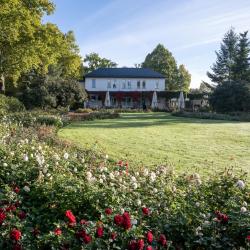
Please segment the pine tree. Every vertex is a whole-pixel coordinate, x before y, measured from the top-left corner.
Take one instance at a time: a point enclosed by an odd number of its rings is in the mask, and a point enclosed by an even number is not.
[[[240,33],[239,42],[237,48],[237,54],[235,62],[235,70],[234,68],[235,74],[235,80],[244,81],[249,81],[250,79],[250,42],[247,36],[248,32],[247,31],[243,33]]]
[[[216,62],[215,62],[211,68],[213,72],[214,73],[207,72],[208,77],[210,78],[212,82],[218,83],[220,84],[226,81],[230,81],[234,79],[235,78],[235,74],[234,72],[235,68],[235,64],[237,52],[237,44],[239,39],[237,35],[232,28],[225,35],[222,42],[221,47],[219,52],[216,52],[217,58]]]

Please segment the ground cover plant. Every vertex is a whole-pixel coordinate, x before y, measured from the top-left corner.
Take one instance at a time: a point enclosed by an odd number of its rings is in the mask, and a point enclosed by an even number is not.
[[[166,113],[140,113],[136,114],[121,114],[120,118],[110,120],[81,122],[75,122],[59,131],[59,136],[72,140],[79,145],[85,148],[96,148],[107,153],[116,160],[123,159],[127,159],[136,166],[145,166],[155,167],[155,165],[165,163],[172,165],[181,172],[186,171],[192,172],[197,171],[202,174],[210,173],[216,169],[223,169],[232,166],[241,168],[248,172],[250,161],[250,123],[218,120],[208,120],[177,117],[172,116]]]

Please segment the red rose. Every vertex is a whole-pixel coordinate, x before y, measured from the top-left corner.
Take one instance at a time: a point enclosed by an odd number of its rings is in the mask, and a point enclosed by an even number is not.
[[[153,247],[152,246],[148,246],[147,245],[146,250],[153,250]]]
[[[16,188],[15,186],[13,190],[15,193],[19,193],[20,192],[20,188],[16,186]]]
[[[92,238],[90,235],[86,234],[85,234],[83,238],[84,243],[87,244],[91,242]]]
[[[99,227],[96,229],[96,233],[97,237],[101,238],[102,237],[104,232],[104,228],[103,227]]]
[[[150,232],[147,232],[146,237],[148,243],[151,244],[153,241],[153,236],[152,232],[148,231]]]
[[[215,213],[219,222],[223,223],[227,223],[229,219],[229,217],[225,214],[224,214],[219,211],[215,211]]]
[[[36,228],[35,227],[32,231],[32,233],[35,237],[39,235],[40,234],[40,230]]]
[[[119,226],[123,224],[123,220],[124,220],[122,215],[118,215],[120,214],[114,216],[114,223]]]
[[[21,238],[21,231],[20,231],[17,229],[13,229],[10,233],[10,238],[17,241]]]
[[[62,234],[62,230],[60,228],[56,228],[54,231],[54,234],[58,236]]]
[[[14,244],[12,250],[22,250],[22,248],[20,244]]]
[[[76,233],[76,237],[78,238],[82,238],[83,239],[86,234],[85,230],[81,230],[77,232]]]
[[[127,230],[131,228],[132,226],[130,216],[128,212],[124,212],[123,215],[123,226],[125,230]]]
[[[4,212],[0,212],[0,224],[2,224],[6,218],[6,214]]]
[[[118,163],[119,166],[122,166],[123,165],[123,161],[120,160]]]
[[[112,209],[111,208],[107,208],[106,207],[105,212],[107,215],[111,215],[112,213]]]
[[[128,246],[128,250],[137,250],[137,242],[134,240],[133,240],[129,242]]]
[[[158,241],[160,245],[161,244],[163,246],[164,246],[168,243],[167,242],[165,235],[161,234]]]
[[[114,240],[116,239],[117,235],[115,232],[112,232],[111,235],[111,239]]]
[[[82,219],[81,221],[80,219],[80,224],[83,225],[89,224],[88,223],[86,220]]]
[[[6,211],[7,212],[15,211],[16,210],[16,206],[14,205],[10,205],[5,209]]]
[[[144,246],[144,240],[143,239],[139,239],[137,243],[137,250],[143,250]]]
[[[72,210],[67,210],[65,213],[65,215],[69,220],[70,223],[76,223],[76,219],[72,212],[70,211]]]
[[[150,209],[145,207],[144,208],[143,206],[142,211],[144,215],[149,215],[150,211]]]
[[[20,211],[18,214],[19,219],[23,220],[24,219],[26,218],[26,213],[24,211]]]
[[[250,236],[249,234],[246,238],[247,241],[250,241]]]

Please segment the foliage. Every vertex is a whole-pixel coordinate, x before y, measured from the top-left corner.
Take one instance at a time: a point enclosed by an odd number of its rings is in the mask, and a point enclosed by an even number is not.
[[[176,62],[171,52],[168,51],[162,44],[158,44],[156,48],[150,53],[146,56],[145,60],[142,64],[142,67],[152,69],[164,75],[166,79],[166,85],[167,89],[172,90],[178,90],[178,70]]]
[[[13,97],[9,97],[0,94],[0,114],[3,113],[1,114],[16,112],[20,111],[24,111],[25,109],[24,105],[17,99]]]
[[[234,82],[230,81],[232,82],[225,82],[222,84],[218,85],[214,91],[211,95],[209,101],[211,106],[215,111],[225,113],[225,112],[240,111],[250,111],[250,83],[248,82],[239,82],[241,81]]]
[[[119,117],[119,113],[106,111],[105,110],[103,111],[98,111],[87,113],[69,113],[68,116],[67,116],[70,121],[80,121],[95,120],[110,119],[114,119]]]
[[[215,173],[211,175],[206,179],[201,178],[198,173],[176,175],[169,167],[161,166],[151,170],[145,167],[140,169],[129,165],[125,162],[112,163],[108,160],[108,156],[98,156],[92,151],[84,151],[61,142],[41,138],[39,129],[31,127],[25,128],[15,123],[4,122],[0,124],[1,143],[0,148],[0,185],[1,189],[0,198],[1,203],[0,218],[1,222],[0,231],[1,235],[0,244],[2,249],[142,249],[151,246],[155,249],[238,249],[247,247],[249,234],[249,186],[246,181],[245,173],[234,174],[231,170]]]
[[[208,77],[215,83],[222,84],[223,82],[238,81],[250,81],[250,65],[249,61],[250,49],[250,43],[247,37],[248,32],[240,33],[238,36],[231,28],[225,35],[222,42],[221,47],[219,52],[216,52],[217,57],[216,61],[211,68],[213,73],[208,72]]]
[[[40,0],[36,1],[26,0],[12,0],[8,1],[2,0],[0,7],[0,53],[1,57],[0,64],[0,75],[2,84],[2,90],[5,91],[5,82],[16,82],[22,73],[26,73],[33,69],[37,70],[41,73],[46,74],[49,65],[58,64],[62,66],[64,76],[79,76],[79,72],[81,64],[80,58],[78,54],[78,49],[75,43],[72,32],[64,34],[60,31],[56,25],[49,23],[43,23],[42,20],[43,15],[52,13],[54,9],[54,5],[48,0]]]
[[[75,111],[77,113],[89,113],[93,112],[93,110],[89,108],[80,108]]]
[[[93,71],[99,68],[108,68],[117,67],[117,63],[114,62],[110,60],[105,58],[101,58],[97,53],[90,53],[85,56],[84,61],[87,65],[88,66],[84,67],[84,73],[88,73]]]
[[[50,70],[46,76],[35,73],[27,75],[22,78],[23,85],[19,97],[25,105],[26,107],[31,108],[35,107],[48,108],[55,108],[62,107],[75,108],[78,106],[82,106],[83,102],[86,98],[86,94],[83,88],[78,81],[61,77],[61,71],[54,67],[51,67]]]
[[[185,92],[189,92],[189,89],[191,81],[191,75],[182,63],[179,67],[178,72],[178,89]]]
[[[245,121],[250,122],[250,113],[232,113],[224,114],[208,112],[190,112],[183,111],[179,112],[173,112],[172,115],[174,116],[181,117],[185,117],[192,118],[217,120],[236,121]]]

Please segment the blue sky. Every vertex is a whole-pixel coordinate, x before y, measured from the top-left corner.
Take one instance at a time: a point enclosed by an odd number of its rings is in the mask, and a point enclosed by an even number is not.
[[[225,33],[232,25],[238,33],[250,29],[250,0],[211,0],[207,1],[203,0],[53,0],[56,5],[56,10],[54,14],[45,18],[45,21],[56,23],[62,31],[67,32],[69,29],[74,31],[82,56],[92,52],[97,52],[102,56],[117,62],[119,66],[134,66],[134,64],[143,62],[147,53],[151,52],[158,43],[161,43],[170,50],[176,59],[178,64],[184,64],[192,75],[191,87],[198,87],[201,80],[207,80],[206,73],[215,60],[215,50],[219,49],[220,41]]]

